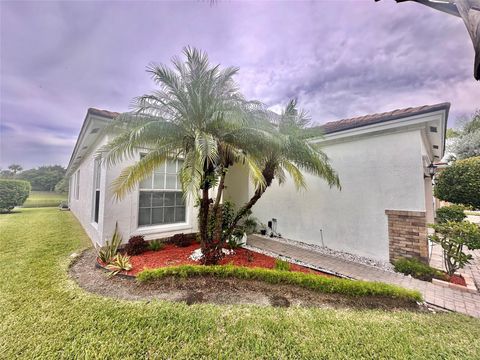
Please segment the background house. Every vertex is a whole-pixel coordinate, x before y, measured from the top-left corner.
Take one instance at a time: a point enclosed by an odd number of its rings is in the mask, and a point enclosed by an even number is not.
[[[253,213],[263,224],[275,217],[278,223],[277,231],[287,238],[337,249],[380,260],[387,260],[402,256],[428,257],[426,224],[433,221],[434,211],[431,179],[428,173],[428,165],[442,158],[444,152],[445,134],[449,103],[443,103],[336,121],[322,126],[326,136],[311,141],[321,145],[340,177],[342,190],[330,189],[322,180],[307,174],[308,191],[298,192],[290,180],[281,187],[274,183],[253,209]],[[89,108],[67,169],[70,182],[69,206],[95,244],[102,245],[112,234],[117,221],[125,242],[131,235],[142,234],[148,239],[166,237],[176,233],[197,231],[196,210],[192,199],[183,200],[176,172],[181,164],[171,162],[158,170],[120,201],[114,199],[110,184],[120,173],[122,169],[140,158],[142,151],[138,151],[135,158],[110,168],[101,165],[98,149],[110,139],[101,131],[118,113]],[[254,191],[246,169],[235,165],[229,172],[226,181],[225,198],[239,205],[247,201]]]

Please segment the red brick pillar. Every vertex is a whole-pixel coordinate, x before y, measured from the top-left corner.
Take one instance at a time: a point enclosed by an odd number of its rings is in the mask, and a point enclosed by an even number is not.
[[[390,263],[402,257],[411,258],[416,258],[428,264],[428,243],[427,232],[426,213],[419,211],[385,210],[388,220],[389,248],[389,253]]]

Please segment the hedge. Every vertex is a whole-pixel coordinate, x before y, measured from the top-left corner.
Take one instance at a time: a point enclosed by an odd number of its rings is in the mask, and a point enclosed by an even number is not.
[[[145,282],[172,276],[177,277],[213,276],[221,278],[230,278],[259,280],[274,284],[288,284],[297,286],[324,293],[340,294],[353,297],[362,296],[378,296],[402,299],[409,301],[422,301],[422,295],[417,291],[405,289],[400,287],[379,282],[372,282],[344,279],[333,277],[325,277],[320,275],[260,268],[252,268],[229,265],[216,265],[212,266],[194,265],[184,265],[180,266],[176,266],[142,270],[137,276],[137,280],[141,282]]]
[[[480,208],[480,155],[463,160],[459,160],[455,162],[450,166],[440,172],[435,182],[435,195],[438,199],[457,204],[462,204],[467,206],[471,206],[475,208]]]
[[[0,212],[9,212],[16,206],[21,206],[25,201],[28,197],[30,193],[31,187],[29,182],[22,180],[0,179]]]

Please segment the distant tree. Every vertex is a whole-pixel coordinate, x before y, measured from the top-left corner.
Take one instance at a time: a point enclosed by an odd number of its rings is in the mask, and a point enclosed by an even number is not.
[[[21,165],[17,164],[12,164],[8,166],[8,168],[13,174],[14,177],[15,175],[23,170],[23,167]]]
[[[17,178],[26,180],[30,182],[33,190],[42,191],[54,191],[56,184],[64,178],[66,172],[65,168],[59,165],[52,166],[41,166],[35,169],[26,170],[18,174]]]
[[[69,187],[69,183],[65,177],[64,176],[55,186],[54,191],[57,193],[59,193],[63,194],[68,192]]]
[[[460,131],[458,131],[458,135],[452,139],[451,151],[455,154],[457,159],[464,159],[476,156],[480,156],[480,109],[477,109],[470,119],[464,120]]]
[[[0,169],[0,178],[5,179],[11,179],[13,176],[13,172],[11,170],[7,169]]]
[[[462,204],[467,206],[471,206],[475,208],[480,208],[480,156],[477,156],[462,160],[458,160],[438,174],[438,178],[436,178],[435,195],[438,199],[457,204]]]
[[[452,128],[448,128],[446,132],[446,138],[449,139],[455,138],[459,136],[461,136],[460,135],[459,131]]]

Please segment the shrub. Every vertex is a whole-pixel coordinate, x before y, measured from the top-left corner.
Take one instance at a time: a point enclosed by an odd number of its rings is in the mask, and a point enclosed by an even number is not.
[[[162,250],[165,246],[165,244],[159,240],[157,240],[159,239],[148,242],[148,246],[149,250],[156,251]]]
[[[422,301],[422,296],[418,291],[410,290],[396,286],[379,282],[370,282],[337,278],[333,277],[326,277],[314,274],[309,274],[298,272],[291,272],[260,268],[253,268],[241,267],[230,265],[214,265],[210,266],[194,265],[186,265],[144,270],[138,274],[137,279],[142,282],[165,278],[171,276],[184,277],[182,278],[197,276],[215,276],[221,278],[232,278],[258,280],[273,284],[289,284],[298,286],[323,293],[335,293],[353,297],[358,296],[379,296],[403,299],[409,301]]]
[[[25,201],[28,197],[30,193],[31,187],[29,182],[22,180],[18,180],[0,179],[0,212],[9,212],[16,206],[21,206]]]
[[[132,269],[132,267],[129,256],[118,253],[109,263],[106,267],[109,271],[110,269],[109,277],[114,276],[121,272],[122,271],[128,271]]]
[[[129,240],[127,244],[124,249],[127,254],[132,255],[138,255],[148,250],[148,243],[145,241],[143,236],[134,236],[129,239]]]
[[[282,271],[290,271],[291,267],[290,263],[286,261],[280,259],[276,259],[274,268],[277,270]]]
[[[439,173],[438,177],[436,178],[435,195],[438,199],[458,204],[480,208],[480,156],[479,156],[457,161]]]
[[[447,221],[447,223],[430,225],[435,230],[435,234],[429,236],[430,240],[441,245],[443,251],[444,263],[448,274],[452,275],[459,269],[464,267],[472,258],[472,254],[466,254],[462,251],[464,246],[471,250],[480,249],[480,229],[478,225],[467,221],[457,222]]]
[[[463,221],[466,217],[464,210],[465,212],[465,207],[461,205],[451,205],[449,206],[445,206],[441,208],[440,208],[436,211],[437,221],[439,223],[445,223],[448,221],[458,222]]]
[[[426,281],[430,281],[434,278],[447,281],[449,277],[441,271],[431,267],[428,265],[423,263],[416,259],[402,258],[394,262],[395,271],[402,273],[406,275],[410,275],[417,279]]]
[[[193,244],[196,240],[196,234],[194,233],[189,234],[179,233],[181,234],[176,234],[171,238],[171,242],[175,245],[179,247],[187,247]]]
[[[97,255],[100,260],[105,264],[107,264],[114,258],[118,251],[119,246],[122,242],[122,238],[118,230],[118,225],[116,222],[114,233],[110,241],[106,240],[106,245],[97,250]]]

